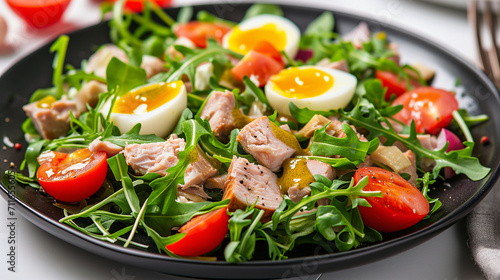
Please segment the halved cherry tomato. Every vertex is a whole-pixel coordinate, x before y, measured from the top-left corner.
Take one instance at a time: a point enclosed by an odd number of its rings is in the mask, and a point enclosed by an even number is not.
[[[381,191],[384,197],[366,197],[365,199],[370,203],[371,207],[358,206],[364,224],[379,231],[386,232],[393,232],[405,229],[421,221],[429,212],[429,205],[427,200],[417,188],[397,174],[378,167],[366,167],[356,170],[353,182],[357,183],[366,176],[370,177],[368,183],[364,188],[365,191]]]
[[[144,10],[146,0],[127,0],[125,3],[124,8],[129,11],[138,12],[140,12]],[[150,0],[159,6],[163,8],[170,6],[172,0]],[[113,3],[118,1],[120,0],[111,0]]]
[[[60,20],[70,1],[71,0],[45,0],[41,1],[27,0],[6,0],[7,3],[16,14],[33,27],[37,28],[41,28],[49,26]]]
[[[381,81],[383,87],[387,88],[385,96],[385,100],[389,100],[394,93],[397,97],[408,91],[408,87],[407,83],[405,79],[401,79],[398,75],[388,71],[384,71],[376,70],[375,73],[375,77]],[[414,80],[410,79],[410,84],[415,88],[422,86],[419,82]]]
[[[76,202],[87,198],[99,190],[105,180],[107,169],[106,152],[93,153],[88,149],[81,149],[70,154],[52,151],[41,154],[39,157],[40,166],[37,172],[37,178],[44,190],[55,199],[66,202]]]
[[[213,250],[222,243],[228,231],[228,226],[229,216],[227,213],[227,207],[225,207],[193,218],[180,228],[179,232],[187,234],[183,238],[174,243],[167,245],[166,248],[173,253],[182,256],[200,256]]]
[[[201,48],[206,48],[208,39],[211,38],[215,39],[217,42],[221,43],[223,38],[226,33],[230,31],[231,27],[221,24],[205,22],[192,21],[187,23],[178,25],[174,27],[174,32],[177,37],[185,37],[189,39],[197,46]]]
[[[438,134],[441,130],[449,125],[453,117],[452,115],[454,111],[458,110],[459,106],[457,101],[454,95],[448,91],[443,90],[430,87],[420,87],[407,92],[397,98],[393,101],[392,105],[402,104],[404,108],[394,116],[394,118],[409,126],[414,119],[417,133],[421,133]]]
[[[253,49],[255,51],[268,56],[272,58],[278,62],[282,64],[284,64],[283,60],[282,55],[272,44],[267,41],[261,41],[257,43]]]
[[[264,54],[258,52],[254,50],[249,51],[239,63],[231,69],[232,74],[238,79],[242,81],[244,76],[248,76],[249,77],[254,76],[259,82],[258,86],[261,87],[265,85],[270,78],[272,76],[278,73],[284,69],[284,65],[278,62],[274,59]]]

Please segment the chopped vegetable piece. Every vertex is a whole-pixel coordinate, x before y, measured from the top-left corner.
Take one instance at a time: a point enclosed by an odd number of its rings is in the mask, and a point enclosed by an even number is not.
[[[186,233],[183,238],[172,244],[167,245],[166,248],[173,253],[182,256],[200,256],[210,252],[222,243],[228,231],[228,226],[229,216],[227,213],[227,207],[226,207],[196,217],[192,219],[178,230],[181,233]]]
[[[400,176],[394,173],[378,167],[365,167],[357,170],[354,177],[355,184],[368,175],[368,183],[364,188],[365,191],[382,191],[383,198],[373,197],[364,198],[370,203],[371,207],[359,206],[359,210],[364,223],[368,226],[379,231],[386,232],[393,232],[405,229],[415,224],[424,218],[429,212],[429,203],[419,190]]]

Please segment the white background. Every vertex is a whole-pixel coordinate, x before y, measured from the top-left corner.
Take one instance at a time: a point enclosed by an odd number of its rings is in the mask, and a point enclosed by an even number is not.
[[[36,227],[19,215],[16,225],[17,262],[15,274],[7,271],[8,236],[7,223],[7,202],[0,198],[0,279],[105,279],[128,280],[151,279],[185,279],[125,265],[84,251],[62,241]],[[323,7],[360,14],[392,25],[396,25],[426,37],[471,60],[477,60],[471,29],[468,25],[465,10],[435,5],[429,2],[394,0],[351,0],[347,1],[335,0],[287,0],[279,3],[299,5],[306,2],[308,6]],[[483,279],[482,275],[475,265],[467,245],[467,238],[464,222],[459,223],[430,240],[410,250],[387,259],[354,268],[323,274],[320,279],[439,279],[443,280],[466,279]],[[98,22],[100,16],[98,6],[99,1],[73,0],[64,17],[64,23],[41,31],[27,28],[9,9],[4,1],[0,1],[0,14],[7,19],[9,26],[8,40],[10,47],[0,47],[0,74],[21,57],[32,51],[62,32],[69,31]],[[175,1],[176,5],[195,3],[211,3],[215,1]],[[466,0],[440,0],[446,2],[463,7]],[[316,279],[318,275],[301,277],[300,279]],[[224,3],[242,1],[217,1]]]

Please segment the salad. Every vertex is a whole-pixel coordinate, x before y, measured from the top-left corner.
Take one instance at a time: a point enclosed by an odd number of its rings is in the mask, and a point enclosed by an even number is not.
[[[333,13],[325,12],[309,24],[303,34],[293,22],[285,18],[280,7],[269,4],[256,4],[250,7],[240,23],[231,22],[201,10],[192,21],[193,9],[182,7],[175,20],[153,3],[148,3],[142,15],[124,12],[122,0],[111,8],[110,33],[113,43],[102,46],[78,67],[64,64],[69,37],[61,35],[50,48],[55,53],[53,87],[37,90],[23,108],[28,117],[22,126],[29,144],[17,180],[45,193],[64,214],[61,222],[95,238],[124,246],[159,252],[175,257],[242,262],[256,259],[258,245],[266,248],[264,257],[273,260],[286,259],[299,244],[319,245],[325,252],[345,251],[382,241],[384,234],[408,229],[439,211],[442,202],[428,195],[431,185],[458,175],[479,181],[491,172],[472,153],[475,142],[468,127],[487,120],[487,116],[469,116],[459,105],[452,91],[429,86],[435,72],[420,64],[400,64],[397,46],[382,32],[373,34],[363,22],[344,37],[334,32]]]

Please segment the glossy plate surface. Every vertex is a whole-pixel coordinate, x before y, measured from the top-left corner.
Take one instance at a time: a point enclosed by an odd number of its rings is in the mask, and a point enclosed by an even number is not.
[[[398,44],[403,62],[420,61],[435,69],[437,74],[432,85],[452,90],[458,78],[461,84],[456,90],[461,106],[467,108],[472,115],[487,113],[491,121],[471,129],[476,142],[483,136],[487,136],[493,144],[487,145],[476,144],[474,153],[484,165],[492,168],[492,172],[484,180],[473,182],[459,175],[446,185],[435,185],[430,193],[431,197],[440,197],[443,207],[430,218],[405,231],[384,236],[384,242],[346,252],[325,254],[313,246],[299,248],[287,261],[255,261],[234,265],[221,261],[211,262],[177,259],[155,253],[126,248],[92,238],[58,222],[63,212],[54,206],[52,200],[32,188],[10,183],[5,175],[2,181],[0,194],[6,199],[11,192],[15,197],[18,211],[29,220],[41,228],[63,240],[93,253],[132,265],[177,275],[192,277],[225,279],[244,278],[275,278],[299,276],[305,273],[312,274],[355,266],[402,252],[430,238],[450,226],[469,212],[491,189],[499,175],[500,145],[495,145],[500,138],[500,101],[498,92],[484,74],[473,65],[423,38],[408,33],[396,27],[387,26],[366,18],[333,11],[336,23],[335,31],[343,35],[363,20],[367,22],[372,31],[385,31],[390,39]],[[22,59],[0,78],[0,91],[2,98],[0,105],[0,132],[14,143],[19,142],[26,146],[20,124],[26,119],[22,107],[37,88],[51,87],[53,55],[49,52],[50,43]],[[107,22],[71,33],[66,63],[79,68],[81,60],[88,58],[99,45],[109,42],[109,31]],[[195,11],[205,10],[230,20],[240,21],[249,4],[215,4],[195,7]],[[295,22],[303,32],[309,22],[321,14],[324,10],[293,6],[282,6],[285,16]],[[0,154],[0,170],[12,170],[9,163],[13,163],[18,167],[22,161],[24,152],[13,149],[1,149]],[[172,9],[168,11],[175,19],[178,9]]]

